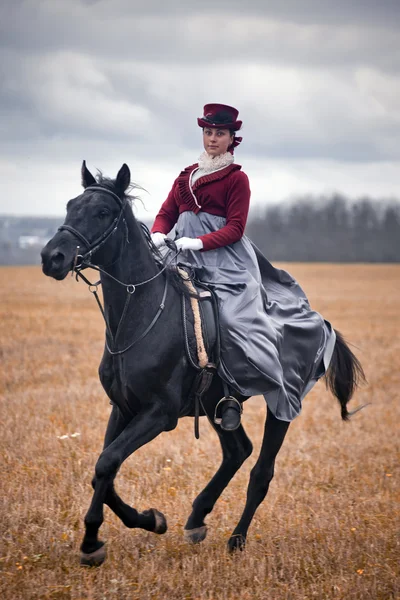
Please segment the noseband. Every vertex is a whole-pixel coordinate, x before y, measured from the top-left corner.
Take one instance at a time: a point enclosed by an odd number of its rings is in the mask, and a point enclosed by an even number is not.
[[[93,254],[99,250],[108,240],[111,235],[116,231],[123,216],[126,204],[126,200],[122,201],[120,197],[112,191],[105,187],[99,186],[89,186],[85,189],[84,194],[88,191],[100,191],[111,195],[117,202],[120,208],[120,213],[106,230],[97,238],[91,243],[83,234],[73,227],[67,225],[63,225],[58,228],[58,231],[68,231],[74,235],[86,246],[87,250],[85,255],[77,254],[75,261],[75,265],[78,258],[80,258],[82,264],[88,261],[90,264],[90,260]]]

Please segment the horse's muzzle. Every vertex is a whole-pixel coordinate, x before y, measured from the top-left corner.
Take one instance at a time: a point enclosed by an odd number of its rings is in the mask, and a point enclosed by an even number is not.
[[[42,264],[42,269],[44,274],[58,280],[63,280],[71,269],[71,260],[68,259],[59,247],[53,248],[53,249],[47,244],[41,252]]]

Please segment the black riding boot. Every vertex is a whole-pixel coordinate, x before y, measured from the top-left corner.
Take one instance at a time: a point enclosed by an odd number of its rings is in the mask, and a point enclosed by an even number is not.
[[[215,409],[214,422],[220,425],[223,430],[228,431],[235,431],[240,425],[241,421],[242,405],[237,399],[228,394],[219,401]]]

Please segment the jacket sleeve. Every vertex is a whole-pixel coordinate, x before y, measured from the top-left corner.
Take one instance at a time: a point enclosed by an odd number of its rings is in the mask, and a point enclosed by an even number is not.
[[[235,243],[242,238],[246,225],[251,195],[248,177],[243,171],[236,171],[229,179],[227,195],[226,212],[226,225],[219,230],[199,237],[203,243],[203,251],[207,251]]]
[[[177,186],[177,181],[176,179],[167,198],[162,205],[156,217],[153,225],[151,229],[151,233],[160,232],[166,235],[170,232],[178,220],[179,214],[179,210],[176,202],[176,198],[175,194]]]

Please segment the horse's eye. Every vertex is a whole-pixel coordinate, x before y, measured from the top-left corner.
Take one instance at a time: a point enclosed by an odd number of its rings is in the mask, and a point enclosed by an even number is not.
[[[109,216],[110,213],[109,212],[107,209],[104,209],[100,211],[98,215],[100,219],[104,219]]]

